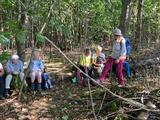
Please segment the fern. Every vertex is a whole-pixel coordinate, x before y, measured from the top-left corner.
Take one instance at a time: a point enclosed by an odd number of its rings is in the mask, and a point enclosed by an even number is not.
[[[10,56],[8,52],[2,52],[2,54],[0,54],[0,61],[8,60]]]

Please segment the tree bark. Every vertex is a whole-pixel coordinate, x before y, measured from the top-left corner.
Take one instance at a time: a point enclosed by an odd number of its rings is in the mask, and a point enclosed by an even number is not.
[[[121,15],[120,19],[120,23],[119,27],[121,30],[123,35],[125,36],[129,26],[130,18],[130,16],[131,12],[130,14],[131,8],[131,0],[121,0],[122,2]]]
[[[136,42],[135,44],[136,46],[135,45],[136,49],[137,50],[141,48],[142,38],[142,16],[143,6],[144,0],[139,0],[138,2],[138,6],[137,10],[138,8],[137,17],[136,30]]]
[[[17,1],[18,12],[20,13],[18,17],[19,25],[19,27],[20,31],[27,30],[28,24],[28,18],[27,13],[28,5],[28,1],[26,0],[23,1],[23,3],[19,3],[21,2],[18,0]],[[24,61],[25,55],[25,43],[27,38],[23,39],[25,40],[21,40],[24,42],[21,42],[16,39],[17,52],[20,58]],[[24,6],[20,5],[23,4],[25,5],[25,9]]]

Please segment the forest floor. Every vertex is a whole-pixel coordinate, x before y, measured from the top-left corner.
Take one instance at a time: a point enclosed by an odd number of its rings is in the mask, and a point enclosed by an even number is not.
[[[64,63],[64,62],[61,58],[57,58],[53,57],[55,58],[49,62],[48,58],[45,61],[47,68],[47,70],[55,81],[55,84],[53,88],[48,90],[42,91],[42,94],[37,93],[27,93],[23,94],[21,101],[18,101],[17,94],[13,95],[9,98],[2,101],[0,101],[0,120],[94,120],[90,99],[90,95],[89,92],[88,87],[80,86],[75,83],[71,83],[72,76],[72,72],[69,68],[68,63]],[[93,98],[96,115],[99,116],[98,119],[105,119],[118,120],[119,118],[132,119],[136,119],[140,112],[146,113],[150,116],[149,119],[152,120],[159,120],[159,114],[150,112],[144,112],[144,110],[136,110],[137,108],[119,99],[108,93],[100,87],[96,85],[97,86],[91,86],[91,91]],[[159,109],[160,107],[160,99],[159,78],[155,77],[155,79],[151,81],[151,76],[144,77],[145,80],[140,79],[136,81],[134,80],[126,80],[127,86],[123,88],[119,88],[116,84],[115,78],[112,78],[112,85],[104,85],[109,89],[115,93],[126,98],[132,98],[132,99],[140,102],[144,101],[145,104],[150,101]],[[104,101],[102,107],[101,106],[103,99]]]

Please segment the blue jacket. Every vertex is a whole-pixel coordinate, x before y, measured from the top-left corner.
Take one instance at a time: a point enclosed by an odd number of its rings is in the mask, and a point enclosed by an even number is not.
[[[18,60],[16,64],[13,64],[11,60],[10,59],[7,63],[6,68],[7,68],[7,72],[19,72],[19,73],[24,71],[23,66],[23,65],[22,61]]]
[[[43,60],[32,60],[30,67],[30,71],[32,71],[43,70],[44,69],[44,65],[42,61]]]

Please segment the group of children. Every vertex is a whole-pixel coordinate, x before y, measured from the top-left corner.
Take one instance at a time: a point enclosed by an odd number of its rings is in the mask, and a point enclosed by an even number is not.
[[[3,98],[9,96],[9,92],[11,85],[11,81],[12,81],[14,76],[18,76],[23,84],[28,85],[26,80],[24,80],[24,73],[23,64],[21,60],[20,60],[18,55],[14,54],[11,57],[11,59],[9,59],[6,65],[5,70],[2,64],[0,62],[0,99],[5,99]],[[53,87],[49,78],[49,77],[48,73],[46,73],[44,65],[41,59],[41,53],[39,51],[35,51],[33,54],[33,57],[29,67],[31,84],[31,89],[32,91],[36,90],[35,86],[37,85],[37,90],[40,91],[41,91],[42,85],[41,87],[42,81],[42,77],[45,82],[43,83],[45,88],[51,88]]]
[[[125,40],[122,34],[120,29],[116,29],[112,31],[114,32],[113,33],[114,38],[113,45],[112,53],[107,59],[102,51],[102,47],[101,46],[97,46],[94,53],[93,52],[92,54],[90,49],[86,49],[84,53],[85,54],[80,55],[80,57],[78,63],[80,69],[94,79],[96,75],[97,77],[97,82],[99,83],[103,83],[105,82],[105,78],[108,74],[109,70],[111,69],[114,64],[116,68],[116,76],[118,79],[118,86],[120,87],[125,85],[123,74],[123,67],[127,54],[127,52],[125,44]],[[10,88],[10,85],[14,75],[18,75],[19,76],[21,81],[25,84],[27,84],[27,83],[24,79],[23,81],[24,75],[23,64],[18,55],[14,54],[15,55],[12,55],[10,61],[9,59],[6,65],[6,77],[4,77],[4,70],[2,64],[0,64],[0,99],[3,99],[3,95],[8,96],[8,92]],[[45,86],[47,86],[52,87],[52,86],[47,73],[43,74],[45,70],[44,65],[41,59],[41,55],[39,51],[35,51],[33,55],[33,58],[29,67],[30,72],[31,84],[31,90],[35,91],[35,87],[37,83],[37,91],[40,91],[42,87],[41,88],[42,78],[48,80],[48,81]],[[78,80],[79,84],[82,84],[89,81],[88,77],[84,75],[82,75],[80,70],[77,70],[76,75],[76,79]],[[35,82],[37,80],[36,84]]]
[[[100,46],[99,45],[96,49],[95,53],[92,54],[90,49],[85,49],[84,54],[80,55],[80,57],[78,63],[80,69],[84,72],[90,76],[93,77],[95,77],[101,73],[103,69],[105,60],[105,55],[106,54],[102,53],[102,47]],[[88,77],[84,75],[82,77],[81,71],[79,70],[78,69],[76,73],[76,77],[77,79],[79,84],[83,84],[83,83],[87,82],[88,78]]]
[[[113,32],[114,39],[113,43],[112,54],[107,58],[105,58],[105,54],[103,53],[102,52],[102,47],[98,46],[96,48],[96,53],[91,54],[91,51],[88,49],[85,50],[84,54],[80,55],[80,58],[78,63],[81,70],[90,76],[90,77],[95,78],[95,76],[93,76],[93,72],[94,74],[97,70],[98,76],[97,82],[99,83],[103,83],[105,82],[105,78],[108,74],[113,65],[115,65],[116,69],[116,76],[118,79],[118,86],[120,87],[125,85],[123,74],[123,68],[125,60],[127,55],[127,51],[125,43],[125,40],[122,34],[120,29],[114,29]],[[82,77],[84,78],[83,80],[84,82],[89,79],[89,78],[84,75],[81,74],[80,70],[77,70],[76,75],[77,79],[80,84],[82,84]],[[107,83],[109,82],[107,81],[106,81]]]

